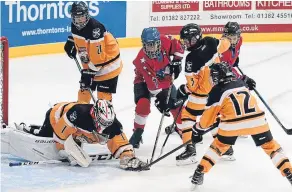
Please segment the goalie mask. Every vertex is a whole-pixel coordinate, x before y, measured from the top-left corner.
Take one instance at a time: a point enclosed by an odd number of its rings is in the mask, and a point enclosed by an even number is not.
[[[72,22],[76,27],[76,28],[80,30],[80,29],[84,28],[87,24],[90,18],[88,7],[86,3],[81,1],[82,2],[78,2],[78,1],[72,4],[71,10],[71,14]]]
[[[115,114],[112,103],[110,101],[104,100],[97,100],[93,107],[91,111],[91,114],[96,125],[97,131],[100,132],[101,132],[106,128],[113,124],[115,118]]]

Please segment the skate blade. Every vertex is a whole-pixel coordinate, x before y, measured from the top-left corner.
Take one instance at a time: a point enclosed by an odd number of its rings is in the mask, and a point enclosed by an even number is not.
[[[195,156],[193,156],[189,158],[184,160],[176,160],[176,164],[177,166],[181,166],[193,164],[197,163],[199,161],[197,161]]]
[[[239,138],[248,138],[248,135],[240,135]]]
[[[227,156],[222,156],[221,159],[223,161],[234,161],[237,159],[232,155],[233,156],[229,156],[225,155]]]
[[[199,185],[193,184],[192,183],[190,190],[190,191],[194,191],[199,192],[200,190],[199,189]]]

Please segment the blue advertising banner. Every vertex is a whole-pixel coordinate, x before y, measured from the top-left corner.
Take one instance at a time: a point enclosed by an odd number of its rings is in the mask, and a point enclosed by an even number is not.
[[[9,40],[10,47],[60,42],[65,42],[71,30],[71,26],[70,11],[73,1],[1,1],[1,36],[6,36]],[[126,1],[87,1],[90,15],[105,25],[106,28],[116,37],[126,37]]]

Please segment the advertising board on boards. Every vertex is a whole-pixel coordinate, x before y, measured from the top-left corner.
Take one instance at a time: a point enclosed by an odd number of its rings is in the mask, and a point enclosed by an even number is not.
[[[292,1],[167,1],[169,2],[161,1],[151,1],[149,21],[150,26],[158,27],[162,33],[174,34],[178,34],[182,26],[189,23],[194,23],[199,24],[202,28],[203,33],[218,34],[222,33],[224,25],[229,21],[235,21],[240,24],[244,33],[264,33],[287,32],[292,32]]]

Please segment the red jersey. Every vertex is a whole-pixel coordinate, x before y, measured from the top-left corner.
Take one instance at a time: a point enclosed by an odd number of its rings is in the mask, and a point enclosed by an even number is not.
[[[222,61],[226,62],[231,66],[233,67],[232,69],[235,75],[239,78],[241,76],[235,68],[234,68],[235,66],[234,65],[238,57],[239,57],[241,45],[242,45],[242,37],[240,37],[239,41],[236,46],[235,48],[230,47],[226,52],[222,53],[220,57],[220,61]]]
[[[156,94],[159,90],[169,88],[171,84],[171,77],[167,72],[166,68],[171,61],[170,56],[173,56],[173,60],[182,60],[184,54],[184,50],[178,40],[170,36],[160,35],[161,43],[161,57],[159,58],[149,59],[142,48],[139,52],[137,56],[134,60],[133,63],[135,67],[135,77],[134,84],[138,83],[145,82],[149,91],[153,94]],[[161,79],[156,77],[157,72],[161,70],[165,70],[166,74],[165,78]]]

